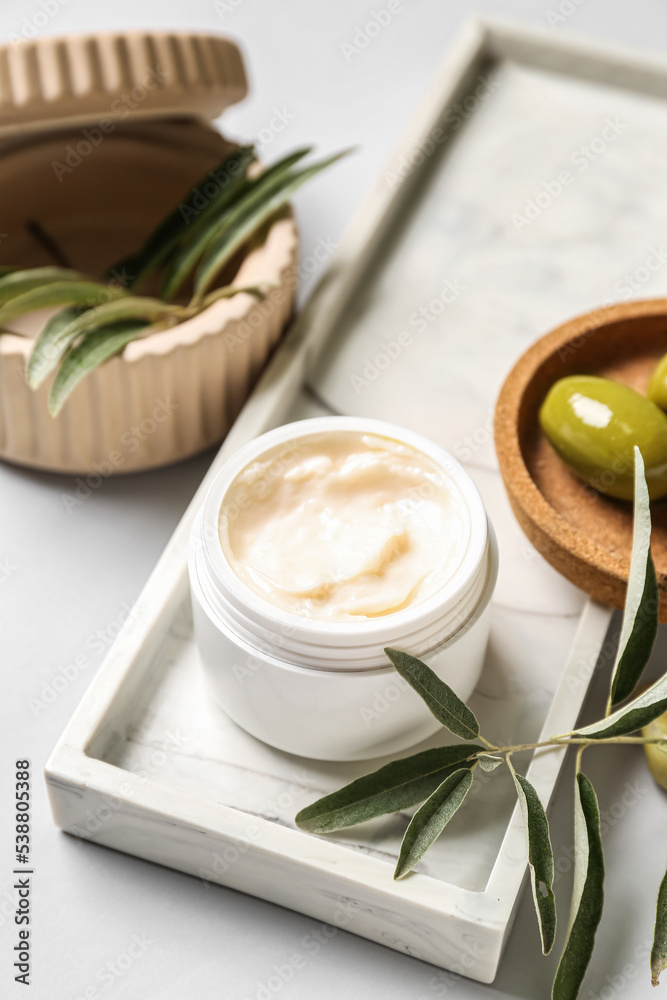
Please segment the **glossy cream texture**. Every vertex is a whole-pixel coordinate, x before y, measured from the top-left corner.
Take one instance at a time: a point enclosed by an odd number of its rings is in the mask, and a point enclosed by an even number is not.
[[[411,606],[434,594],[450,579],[464,556],[471,526],[464,500],[443,469],[424,453],[393,439],[355,432],[317,433],[275,448],[245,468],[228,488],[220,510],[219,532],[223,551],[234,572],[251,590],[279,609],[309,618],[332,620],[362,620],[390,614]]]

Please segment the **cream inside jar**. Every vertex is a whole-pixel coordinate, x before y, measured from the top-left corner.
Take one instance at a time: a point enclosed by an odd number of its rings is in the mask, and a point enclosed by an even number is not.
[[[464,558],[470,535],[470,518],[465,500],[453,479],[427,454],[396,439],[370,433],[342,430],[308,435],[268,450],[244,467],[233,480],[222,499],[218,527],[221,546],[227,563],[246,587],[279,610],[311,619],[350,622],[379,618],[417,605],[439,591],[452,577]]]

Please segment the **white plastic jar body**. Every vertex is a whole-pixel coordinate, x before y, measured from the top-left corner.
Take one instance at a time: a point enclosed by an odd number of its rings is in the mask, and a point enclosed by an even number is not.
[[[466,472],[448,453],[420,435],[382,421],[348,417],[329,417],[304,420],[272,430],[238,451],[217,475],[193,526],[188,554],[195,636],[208,685],[216,701],[237,724],[262,741],[292,754],[323,760],[360,760],[398,752],[434,734],[441,726],[386,659],[385,647],[400,648],[420,657],[465,700],[472,694],[482,669],[489,630],[490,600],[496,583],[498,562],[495,540],[480,496]],[[445,586],[426,599],[399,611],[359,622],[306,619],[273,606],[249,590],[226,560],[219,534],[219,511],[229,486],[246,466],[280,445],[292,448],[299,438],[343,431],[382,437],[405,444],[430,457],[464,498],[469,524],[467,544],[460,563]]]

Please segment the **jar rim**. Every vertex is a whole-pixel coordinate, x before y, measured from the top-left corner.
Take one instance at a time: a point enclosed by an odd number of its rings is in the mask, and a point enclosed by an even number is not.
[[[335,644],[339,656],[346,649],[351,653],[369,647],[404,642],[439,623],[444,627],[453,618],[454,632],[472,612],[479,599],[480,578],[486,575],[489,535],[486,511],[478,491],[469,475],[452,455],[421,434],[385,421],[359,417],[327,416],[306,419],[283,425],[261,435],[236,451],[218,473],[207,494],[193,536],[201,546],[209,592],[222,601],[231,617],[250,632],[291,638],[290,646],[302,644],[321,646],[329,639]],[[346,431],[371,434],[407,445],[431,458],[458,490],[468,516],[468,535],[464,552],[452,576],[432,594],[411,606],[385,615],[355,621],[308,618],[280,609],[253,592],[238,576],[226,558],[219,534],[219,512],[226,492],[238,474],[251,462],[281,445],[291,445],[301,439],[325,433]]]
[[[280,650],[264,651],[253,644],[249,636],[241,634],[231,626],[227,619],[220,620],[210,600],[199,571],[201,567],[200,554],[191,550],[189,564],[191,584],[196,590],[198,604],[215,624],[217,628],[225,632],[238,648],[245,650],[248,656],[261,657],[262,662],[270,663],[274,667],[299,674],[316,672],[356,675],[360,673],[386,674],[395,677],[395,668],[384,654],[378,663],[363,666],[332,662],[316,667],[295,657],[285,658]],[[444,647],[457,641],[473,627],[486,610],[492,598],[498,575],[499,561],[498,546],[492,524],[488,521],[489,535],[488,557],[485,564],[484,584],[479,600],[466,619],[444,640],[431,647],[418,650],[421,657],[429,657]]]

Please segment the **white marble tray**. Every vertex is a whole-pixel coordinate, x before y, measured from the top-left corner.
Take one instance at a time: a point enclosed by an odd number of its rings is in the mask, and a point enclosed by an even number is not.
[[[292,816],[306,803],[370,768],[369,764],[326,764],[288,757],[239,732],[202,692],[190,626],[185,554],[189,526],[214,473],[230,453],[250,438],[284,420],[328,411],[392,418],[429,435],[462,459],[481,491],[499,537],[501,563],[487,664],[472,703],[488,735],[510,742],[531,740],[575,725],[611,616],[558,576],[526,542],[509,511],[492,448],[491,413],[500,382],[516,357],[541,333],[578,311],[627,295],[667,291],[667,254],[660,244],[667,230],[667,187],[658,168],[667,153],[666,65],[494,21],[470,25],[447,60],[423,106],[379,177],[330,268],[245,407],[148,582],[131,617],[51,756],[45,771],[56,824],[73,834],[263,897],[486,983],[494,978],[526,867],[523,834],[511,787],[501,772],[484,776],[484,794],[471,796],[415,875],[398,884],[391,878],[405,818],[389,818],[326,840],[295,830]],[[529,774],[545,803],[550,799],[563,757],[549,752],[530,760]],[[573,176],[558,195],[554,182],[565,169]],[[595,158],[579,167],[582,146]]]

